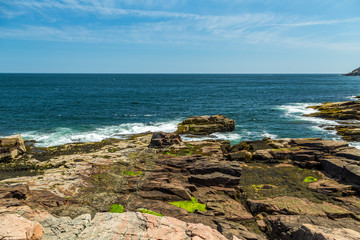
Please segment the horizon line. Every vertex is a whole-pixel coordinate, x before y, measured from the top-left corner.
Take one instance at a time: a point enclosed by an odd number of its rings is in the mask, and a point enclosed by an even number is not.
[[[190,72],[186,73],[168,72],[170,73],[162,72],[150,72],[146,73],[146,72],[142,73],[142,72],[138,73],[134,72],[0,72],[0,74],[145,74],[159,74],[157,75],[164,74],[171,74],[175,75],[186,74],[240,74],[246,74],[250,75],[261,74],[331,74],[335,75],[339,74],[341,75],[347,73],[338,73],[330,72],[318,73],[320,72],[314,73],[310,72],[306,73],[301,73],[291,72],[285,73],[287,72],[277,72],[271,73],[267,72],[261,73],[256,73],[252,72],[246,73],[235,73],[230,72],[222,73],[220,72],[206,73],[197,72],[193,73]]]

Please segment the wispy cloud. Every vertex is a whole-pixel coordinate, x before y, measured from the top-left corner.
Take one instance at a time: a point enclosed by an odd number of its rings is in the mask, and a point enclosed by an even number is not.
[[[156,44],[201,44],[205,42],[210,42],[254,44],[268,44],[293,47],[324,48],[338,50],[360,51],[360,44],[343,40],[331,40],[311,31],[307,32],[306,29],[314,26],[353,25],[358,26],[360,18],[326,19],[303,18],[296,15],[273,14],[268,12],[231,15],[214,15],[185,12],[154,10],[149,10],[130,8],[134,1],[91,0],[87,1],[79,0],[64,0],[60,1],[44,0],[5,0],[0,7],[1,13],[8,18],[14,18],[20,15],[26,16],[30,12],[35,11],[53,20],[52,12],[56,10],[63,12],[71,12],[73,17],[74,13],[95,14],[99,23],[95,28],[87,25],[74,22],[68,23],[66,21],[55,25],[50,21],[46,22],[33,22],[23,25],[0,27],[0,38],[33,39],[37,40],[56,41],[97,42],[114,43],[118,42]],[[118,24],[105,20],[100,17],[109,17],[120,20],[126,17],[140,19],[140,21],[129,22],[125,24]],[[299,28],[303,29],[303,34],[295,34],[291,32]],[[155,1],[147,1],[148,9],[155,5]],[[337,34],[346,34],[344,31]],[[171,4],[178,2],[173,0]]]
[[[65,0],[62,2],[46,0],[45,1],[19,0],[12,1],[4,1],[9,6],[23,7],[26,8],[35,9],[39,11],[50,9],[70,10],[74,11],[95,13],[107,16],[117,16],[126,15],[152,17],[176,17],[195,18],[199,15],[194,14],[174,12],[168,11],[161,11],[133,9],[119,8],[115,7],[113,1],[95,1],[97,0],[89,1]]]

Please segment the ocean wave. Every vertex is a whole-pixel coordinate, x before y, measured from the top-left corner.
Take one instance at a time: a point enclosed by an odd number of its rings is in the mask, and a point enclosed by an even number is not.
[[[307,108],[311,106],[319,105],[319,103],[292,103],[294,104],[282,105],[277,107],[277,109],[283,111],[284,113],[284,117],[289,118],[290,118],[302,121],[311,122],[318,126],[321,125],[339,125],[336,121],[319,118],[315,117],[311,117],[303,116],[304,115],[313,113],[317,112],[317,110],[312,108]]]
[[[109,138],[117,138],[122,139],[126,138],[130,135],[143,133],[150,132],[174,132],[177,128],[177,124],[181,121],[175,120],[174,121],[164,122],[151,123],[147,124],[141,123],[129,123],[111,126],[101,127],[86,131],[76,130],[78,129],[59,127],[46,132],[36,131],[30,131],[21,133],[23,138],[29,140],[36,140],[36,146],[43,147],[53,146],[76,142],[94,142]]]
[[[233,132],[220,132],[209,134],[211,135],[203,136],[183,135],[182,138],[185,141],[198,141],[211,139],[220,140],[225,140],[229,141],[233,144],[234,144],[241,141],[254,140],[262,139],[263,138],[268,137],[272,139],[276,139],[278,137],[276,134],[272,134],[265,131],[256,132],[252,132],[245,129],[240,129],[239,133]]]
[[[199,141],[211,139],[218,140],[237,141],[243,138],[242,137],[240,134],[232,132],[216,132],[218,133],[213,133],[209,135],[203,136],[186,135],[182,135],[182,139],[185,141]]]
[[[358,96],[348,96],[345,98],[352,100],[360,100],[356,97]]]

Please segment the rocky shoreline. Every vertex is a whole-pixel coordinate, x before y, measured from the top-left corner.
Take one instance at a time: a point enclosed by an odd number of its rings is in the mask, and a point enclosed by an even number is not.
[[[317,117],[336,121],[334,125],[325,126],[325,129],[330,130],[335,130],[338,135],[342,136],[342,139],[349,142],[360,142],[360,101],[354,101],[337,102],[329,103],[324,103],[318,106],[311,106],[310,108],[316,109],[318,111],[304,116]],[[359,96],[355,97],[359,99]]]
[[[131,136],[128,140],[111,139],[96,143],[79,143],[46,148],[37,148],[28,143],[25,152],[17,156],[8,155],[0,161],[0,222],[0,236],[5,239],[248,239],[360,239],[360,150],[349,146],[347,142],[317,139],[264,139],[256,141],[248,141],[232,146],[226,141],[205,140],[201,141],[183,141],[178,134],[151,133]],[[193,124],[189,127],[182,127],[181,131],[187,128],[192,131],[208,133],[214,122],[210,116],[202,117],[198,127],[193,119],[180,125]],[[225,127],[216,126],[217,129],[231,130],[233,122],[223,117],[216,117],[216,124],[223,124],[217,120],[223,118]]]

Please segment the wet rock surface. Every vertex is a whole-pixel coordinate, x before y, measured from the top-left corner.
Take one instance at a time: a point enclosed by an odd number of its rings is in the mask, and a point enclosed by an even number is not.
[[[165,239],[170,233],[180,239],[318,239],[358,239],[360,232],[360,202],[359,198],[360,190],[360,150],[348,146],[347,142],[316,139],[287,139],[248,141],[232,146],[228,142],[209,140],[177,143],[154,148],[148,147],[153,139],[160,139],[152,134],[137,135],[127,140],[110,141],[105,144],[69,145],[46,150],[40,154],[45,161],[40,161],[31,149],[22,155],[15,158],[12,163],[33,162],[47,165],[33,176],[13,177],[7,174],[0,182],[0,217],[15,216],[43,228],[43,239],[104,239],[113,237],[142,235],[144,239]],[[186,201],[190,206],[203,204],[206,210],[182,208],[169,203]],[[113,204],[123,205],[124,213],[108,213]],[[138,209],[147,209],[165,216],[163,217],[140,213]],[[160,140],[172,138],[161,136]],[[59,154],[63,150],[67,154]]]
[[[235,130],[235,120],[229,119],[222,115],[218,115],[210,116],[207,115],[203,116],[197,116],[191,117],[178,124],[178,128],[176,133],[180,134],[203,135],[208,135],[212,133],[219,132],[229,132]]]

